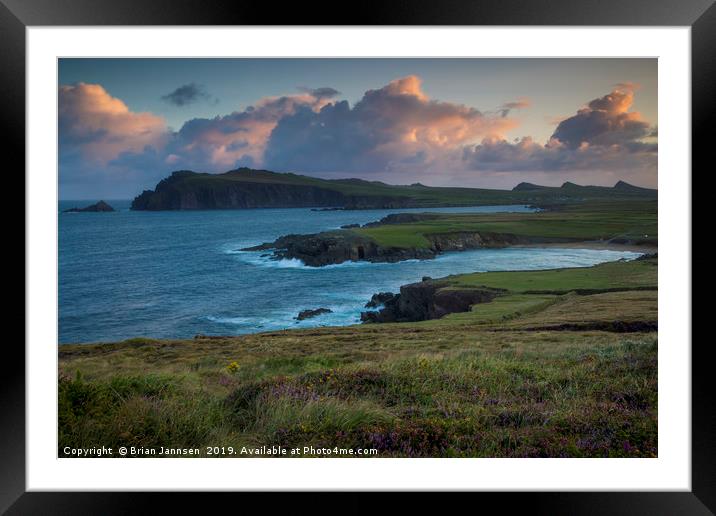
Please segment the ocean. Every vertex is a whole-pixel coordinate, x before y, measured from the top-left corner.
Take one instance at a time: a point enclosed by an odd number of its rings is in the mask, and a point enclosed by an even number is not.
[[[522,270],[585,266],[621,258],[635,259],[640,253],[604,250],[547,248],[521,248],[489,249],[447,253],[433,260],[386,263],[350,262],[318,268],[308,267],[296,260],[272,261],[259,253],[239,250],[292,233],[314,233],[348,224],[373,222],[391,213],[418,212],[478,212],[531,211],[527,206],[343,211],[313,211],[309,209],[257,209],[251,210],[135,212],[129,210],[130,201],[107,201],[118,211],[111,213],[60,213],[66,208],[87,206],[97,200],[59,202],[59,343],[115,341],[133,337],[170,338],[190,338],[197,334],[232,335],[282,329],[358,323],[361,310],[373,293],[387,291],[397,292],[400,285],[418,281],[424,276],[439,277],[451,274],[479,271]],[[333,312],[299,322],[294,319],[300,310],[327,307]]]

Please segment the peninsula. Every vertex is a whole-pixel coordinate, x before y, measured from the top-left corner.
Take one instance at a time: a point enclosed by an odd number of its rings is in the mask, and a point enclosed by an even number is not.
[[[553,206],[546,210],[533,213],[503,213],[495,214],[473,213],[426,213],[394,214],[364,226],[303,235],[286,235],[274,241],[243,249],[247,251],[270,251],[273,259],[299,259],[306,265],[316,267],[350,261],[393,262],[411,259],[431,259],[444,252],[523,245],[577,244],[610,246],[623,249],[625,245],[641,248],[646,252],[654,252],[657,244],[657,200],[637,200],[625,201],[616,199],[612,201],[590,201]]]
[[[433,207],[520,204],[552,205],[586,200],[643,199],[657,199],[657,191],[633,186],[620,181],[614,187],[582,186],[567,182],[560,187],[546,187],[522,183],[510,190],[446,187],[431,187],[416,183],[409,185],[390,185],[382,182],[359,179],[337,179],[329,180],[290,173],[281,173],[243,168],[219,174],[200,173],[184,170],[175,172],[158,183],[154,190],[145,190],[132,201],[131,209],[148,211],[311,207],[322,208],[362,209],[428,208]]]

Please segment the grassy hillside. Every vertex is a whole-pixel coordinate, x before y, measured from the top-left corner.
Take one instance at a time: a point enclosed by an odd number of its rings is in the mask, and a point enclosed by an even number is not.
[[[267,192],[277,198],[277,187],[281,186],[281,203],[287,207],[302,206],[301,192],[311,189],[317,206],[326,206],[327,201],[337,206],[362,207],[387,207],[393,205],[404,207],[422,207],[549,203],[549,204],[589,200],[640,199],[656,199],[656,190],[638,188],[623,183],[610,187],[579,186],[567,182],[561,187],[543,187],[535,185],[519,186],[512,190],[503,190],[472,188],[430,187],[417,183],[412,185],[390,185],[382,182],[357,179],[329,180],[295,174],[243,168],[221,174],[198,173],[190,171],[178,171],[160,182],[154,191],[147,191],[135,199],[134,209],[185,209],[180,206],[192,206],[192,209],[231,207],[237,195],[243,199],[236,207],[262,207],[263,195]],[[191,198],[191,203],[187,202],[187,197]]]
[[[423,221],[399,224],[387,224],[351,230],[372,239],[383,247],[426,248],[432,246],[426,235],[459,233],[464,232],[489,232],[547,239],[558,239],[576,241],[588,241],[618,239],[656,246],[658,240],[657,217],[657,200],[615,201],[591,201],[565,205],[559,209],[534,213],[468,214],[442,214]]]
[[[528,293],[532,292],[562,294],[574,291],[586,291],[591,292],[619,290],[633,290],[656,287],[656,262],[650,259],[625,262],[621,261],[604,263],[593,267],[569,268],[534,271],[474,273],[447,277],[454,287],[486,286],[496,288],[502,288],[514,293]]]
[[[243,446],[279,445],[378,449],[378,457],[453,456],[518,457],[651,457],[657,454],[657,333],[649,330],[624,333],[583,328],[615,328],[613,323],[655,321],[657,312],[657,259],[616,262],[585,269],[473,274],[449,277],[449,289],[488,285],[508,290],[492,302],[473,306],[473,310],[430,321],[284,331],[235,337],[200,337],[190,340],[133,339],[113,344],[60,346],[59,431],[60,457],[64,446],[166,446],[189,447],[230,446],[238,451]],[[565,323],[573,323],[568,331],[556,329]]]
[[[488,204],[495,203],[542,201],[562,201],[579,199],[613,199],[618,197],[635,198],[646,197],[655,198],[656,190],[640,189],[632,190],[619,188],[584,186],[566,183],[561,187],[548,187],[538,186],[534,189],[501,190],[491,189],[451,187],[429,187],[418,183],[411,185],[392,185],[377,181],[368,181],[360,179],[344,179],[330,180],[290,173],[282,173],[244,168],[222,174],[199,174],[187,177],[182,188],[192,188],[210,182],[228,181],[235,182],[272,183],[315,186],[337,191],[349,196],[389,196],[408,197],[424,202],[426,207],[441,204],[468,204],[478,201]]]

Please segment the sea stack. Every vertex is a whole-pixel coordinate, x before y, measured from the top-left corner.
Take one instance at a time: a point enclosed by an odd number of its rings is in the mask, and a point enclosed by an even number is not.
[[[100,199],[100,201],[94,204],[81,208],[75,207],[63,211],[65,212],[115,212],[114,208],[104,201]]]

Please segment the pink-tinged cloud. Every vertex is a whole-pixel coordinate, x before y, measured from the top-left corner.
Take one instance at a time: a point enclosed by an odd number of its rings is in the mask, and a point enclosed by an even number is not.
[[[531,102],[528,98],[522,97],[515,101],[508,102],[504,103],[502,107],[508,109],[520,109],[527,108],[531,106]]]
[[[325,87],[301,94],[265,98],[244,110],[211,119],[193,119],[186,122],[178,132],[174,134],[167,147],[166,163],[175,167],[189,168],[212,172],[223,171],[242,165],[257,166],[262,164],[266,146],[271,134],[281,119],[293,115],[299,109],[306,109],[312,112],[318,111],[329,102]]]
[[[163,146],[166,140],[167,128],[163,118],[150,113],[133,113],[123,101],[110,95],[101,85],[95,84],[78,83],[74,85],[60,86],[59,91],[59,131],[61,150],[77,153],[86,161],[96,163],[106,163],[124,152],[140,152],[147,146]]]
[[[246,109],[210,119],[190,119],[176,132],[170,132],[162,118],[150,113],[132,112],[125,103],[109,94],[101,85],[82,83],[59,87],[60,181],[78,184],[93,180],[112,185],[132,184],[150,187],[169,172],[183,168],[217,173],[241,166],[262,167],[275,170],[341,176],[363,174],[395,182],[420,180],[436,183],[474,182],[476,171],[493,174],[639,170],[655,178],[656,164],[656,130],[632,109],[635,85],[621,85],[560,121],[548,143],[542,145],[529,137],[508,141],[504,135],[519,123],[509,116],[511,110],[529,107],[529,99],[521,98],[504,104],[498,111],[487,112],[465,105],[431,99],[422,89],[421,80],[415,75],[394,80],[381,88],[368,90],[355,105],[334,98],[339,94],[334,88],[300,88],[301,93],[261,99]]]
[[[640,113],[630,111],[634,98],[634,87],[622,87],[600,98],[594,99],[572,116],[560,121],[548,143],[542,145],[527,137],[511,142],[501,138],[486,138],[477,146],[464,148],[463,159],[470,169],[494,172],[523,172],[527,171],[560,172],[591,170],[608,171],[621,171],[638,170],[655,172],[657,164],[657,145],[644,140],[654,136],[654,129],[642,117]]]
[[[503,114],[484,113],[473,107],[431,99],[423,90],[420,77],[408,76],[394,80],[380,88],[366,91],[362,99],[352,107],[345,101],[331,100],[339,93],[332,88],[302,89],[302,93],[262,99],[249,108],[211,119],[193,119],[186,122],[179,131],[169,134],[162,119],[149,113],[132,113],[122,101],[111,96],[99,85],[81,84],[60,87],[60,121],[66,155],[74,148],[95,165],[129,171],[143,168],[147,170],[188,168],[216,172],[244,165],[307,172],[341,171],[376,172],[434,166],[439,167],[464,145],[488,136],[498,136],[515,127],[516,122]],[[511,105],[527,105],[522,99]]]
[[[552,136],[572,149],[577,148],[586,143],[590,145],[617,145],[636,141],[647,136],[651,131],[651,127],[638,112],[629,112],[634,100],[634,90],[614,90],[609,94],[589,102],[588,106],[579,110],[577,114],[560,122]]]
[[[326,104],[321,110],[300,109],[290,116],[282,118],[270,137],[264,158],[264,166],[281,170],[300,170],[306,172],[321,172],[340,171],[376,173],[408,167],[428,166],[442,160],[446,153],[453,152],[465,144],[489,135],[500,135],[516,125],[515,121],[500,116],[487,114],[469,106],[430,99],[422,89],[420,77],[408,76],[393,81],[381,88],[367,91],[362,98],[352,107],[345,101]]]
[[[521,97],[514,101],[507,102],[503,104],[500,108],[499,112],[503,117],[507,117],[512,110],[525,109],[531,107],[531,100],[525,97]]]
[[[531,137],[524,137],[512,143],[502,139],[485,139],[478,145],[464,150],[464,159],[472,169],[493,172],[525,172],[532,171],[555,172],[567,172],[591,170],[597,171],[643,169],[655,169],[657,163],[656,146],[647,144],[608,145],[590,145],[586,143],[576,149],[569,148],[557,140],[553,140],[543,145],[533,141]]]
[[[634,92],[639,90],[642,86],[638,83],[632,82],[622,82],[614,85],[613,88],[614,90],[623,91],[630,91]]]

